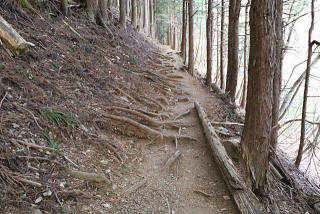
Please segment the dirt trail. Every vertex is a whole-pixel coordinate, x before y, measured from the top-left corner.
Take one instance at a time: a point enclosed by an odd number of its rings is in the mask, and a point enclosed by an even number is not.
[[[162,169],[165,163],[172,154],[176,151],[176,147],[175,143],[169,142],[158,144],[153,144],[141,147],[141,152],[143,159],[136,167],[137,172],[142,176],[147,178],[147,184],[125,199],[118,211],[120,213],[126,212],[145,213],[181,213],[185,214],[226,213],[237,213],[237,210],[218,169],[213,160],[212,153],[208,145],[205,140],[194,105],[194,101],[197,100],[208,110],[214,108],[216,102],[214,97],[194,78],[184,71],[179,70],[183,65],[179,56],[173,53],[163,53],[163,55],[170,56],[171,59],[166,60],[162,59],[162,64],[164,68],[174,66],[176,69],[167,69],[167,76],[179,76],[184,78],[176,78],[172,81],[181,91],[181,97],[189,98],[183,102],[177,101],[175,105],[170,105],[166,106],[168,112],[172,114],[173,118],[189,110],[191,112],[179,120],[187,127],[181,127],[181,134],[187,135],[197,139],[197,142],[178,142],[178,148],[182,154],[180,158],[168,169]],[[204,196],[201,192],[211,195],[211,197]],[[173,132],[164,129],[163,132]],[[136,181],[143,180],[141,178]]]

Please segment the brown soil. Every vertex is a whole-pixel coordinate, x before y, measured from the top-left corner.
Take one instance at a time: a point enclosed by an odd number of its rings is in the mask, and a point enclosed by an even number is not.
[[[126,31],[119,30],[115,22],[110,25],[114,33],[114,41],[103,29],[88,21],[81,11],[65,21],[84,38],[79,38],[63,21],[61,17],[50,19],[41,19],[35,14],[29,14],[12,8],[12,13],[0,9],[0,14],[18,30],[25,39],[36,45],[27,56],[12,58],[1,45],[0,50],[0,79],[1,99],[6,95],[0,111],[1,142],[0,207],[1,213],[24,213],[39,209],[43,212],[59,213],[168,213],[169,208],[174,213],[236,213],[236,208],[213,161],[210,150],[205,142],[196,113],[193,109],[193,102],[196,98],[207,105],[209,110],[221,120],[219,104],[201,85],[198,81],[181,70],[182,64],[176,54],[166,54],[163,49],[129,27]],[[175,142],[170,140],[162,141],[155,139],[143,130],[123,122],[101,116],[102,112],[130,118],[163,133],[178,135],[178,130],[152,127],[141,118],[124,112],[108,110],[106,106],[117,106],[133,109],[139,109],[154,115],[166,114],[170,118],[152,117],[157,121],[170,121],[187,110],[191,110],[190,114],[179,119],[181,134],[196,138],[196,142],[189,140],[178,140],[178,147],[182,155],[169,169],[162,169],[165,162],[175,150]],[[53,123],[45,119],[43,112],[45,105],[65,113],[76,115],[80,123],[73,128],[64,124]],[[102,174],[110,180],[111,184],[96,184],[71,177],[58,166],[56,162],[74,170]],[[39,126],[47,131],[59,148],[59,154],[28,148],[19,144],[17,140],[44,146],[48,145]],[[124,191],[144,178],[147,184],[129,194],[123,195]],[[41,188],[36,188],[21,182],[19,177],[43,184]],[[175,78],[173,74],[184,78]],[[205,196],[199,192],[210,194]]]
[[[0,14],[27,40],[36,45],[27,56],[12,58],[2,46],[0,46],[0,100],[5,97],[0,109],[0,213],[31,213],[38,210],[44,213],[197,213],[237,213],[236,207],[213,160],[211,151],[205,140],[193,103],[196,99],[201,103],[212,120],[221,121],[244,122],[233,113],[235,108],[211,92],[197,79],[187,74],[179,56],[135,31],[129,26],[126,31],[120,30],[115,22],[108,24],[113,33],[114,39],[102,28],[90,22],[80,8],[69,20],[56,17],[40,19],[38,14],[30,14],[12,7],[4,9],[0,7]],[[79,123],[74,127],[67,124],[47,121],[43,112],[45,107],[75,115]],[[136,110],[158,122],[172,122],[176,117],[190,109],[190,113],[174,122],[174,127],[167,124],[158,127],[139,116],[117,110],[110,110],[109,106],[116,106]],[[99,174],[105,176],[111,183],[94,183],[75,178],[61,168]],[[45,130],[59,147],[57,152],[50,152],[27,147],[20,144],[18,140],[42,146],[48,146],[48,140],[44,139],[41,129]],[[143,129],[142,124],[165,135],[184,135],[197,139],[179,139],[177,145],[174,139],[162,139]],[[163,169],[164,164],[178,147],[182,155],[167,169]],[[105,117],[106,114],[124,117],[139,123],[138,127],[120,120]],[[22,183],[19,177],[40,183],[42,187],[36,187]],[[233,136],[239,136],[241,129],[233,125],[229,130]],[[132,187],[146,180],[140,188],[132,190]],[[64,21],[79,33],[81,37],[74,33]]]

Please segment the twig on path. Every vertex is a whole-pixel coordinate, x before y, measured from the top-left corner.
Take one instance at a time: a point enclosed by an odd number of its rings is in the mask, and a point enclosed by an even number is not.
[[[198,190],[194,190],[194,193],[207,197],[207,198],[214,197],[214,195],[212,194],[206,193],[202,191]]]
[[[241,123],[231,122],[227,122],[229,121],[223,122],[211,121],[211,123],[213,126],[222,125],[234,125],[243,126],[245,125]]]
[[[26,179],[18,176],[13,178],[21,182],[29,185],[34,186],[39,188],[42,187],[42,184],[41,184],[37,182]]]
[[[37,121],[36,117],[35,116],[31,111],[26,108],[25,108],[22,106],[20,106],[14,103],[13,105],[17,108],[20,108],[28,112],[33,118],[37,126],[40,130],[44,130],[43,129],[39,124]]]
[[[5,99],[8,94],[7,90],[5,90],[5,93],[3,97],[0,102],[0,110],[1,108],[1,107]]]
[[[127,195],[137,190],[147,183],[147,179],[145,178],[143,178],[143,179],[135,184],[129,188],[127,190],[123,191],[122,195]]]
[[[165,164],[163,168],[164,169],[165,169],[172,165],[178,158],[181,154],[182,153],[178,150],[171,156],[170,157]]]
[[[168,208],[168,214],[172,214],[172,213],[169,201],[167,197],[165,197],[161,192],[160,194],[161,196],[165,201]]]
[[[189,114],[190,113],[190,109],[185,112],[179,115],[175,118],[174,117],[174,121]]]

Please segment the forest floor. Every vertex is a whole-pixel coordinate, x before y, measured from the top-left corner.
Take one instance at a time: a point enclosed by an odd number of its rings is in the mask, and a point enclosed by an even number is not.
[[[201,83],[202,80],[190,76],[177,53],[152,41],[128,26],[126,31],[119,29],[116,22],[109,24],[114,35],[108,35],[104,29],[91,23],[83,11],[77,11],[69,20],[61,17],[39,18],[37,14],[29,14],[10,6],[0,9],[0,14],[13,25],[26,40],[35,44],[28,55],[14,58],[0,44],[0,97],[3,101],[0,105],[0,213],[184,213],[238,213],[237,209],[213,159],[211,150],[206,142],[198,117],[194,108],[194,101],[199,101],[212,121],[244,122],[234,113],[235,107],[225,102]],[[288,204],[284,201],[278,204],[283,213],[299,213],[299,203]],[[241,133],[239,126],[231,126],[223,137],[239,137]],[[181,154],[168,168],[163,167],[167,161],[178,149]],[[92,177],[99,178],[99,182],[92,182]],[[75,172],[82,172],[82,176],[77,176]]]

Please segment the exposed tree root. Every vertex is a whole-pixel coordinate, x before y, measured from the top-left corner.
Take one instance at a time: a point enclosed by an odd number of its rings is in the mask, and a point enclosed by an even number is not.
[[[167,114],[163,113],[156,113],[147,111],[140,109],[133,109],[147,115],[151,116],[152,117],[158,117],[162,119],[168,119],[171,117]]]
[[[114,106],[110,106],[105,108],[105,109],[110,110],[115,110],[125,112],[139,117],[148,123],[152,126],[159,127],[167,125],[168,126],[172,125],[173,126],[177,126],[179,125],[178,122],[174,121],[163,122],[154,120],[148,116],[144,114],[137,111],[125,108]]]
[[[152,105],[153,105],[161,110],[165,109],[165,108],[161,103],[154,99],[149,97],[143,96],[140,97],[143,98],[143,99],[151,101]],[[145,103],[147,104],[146,101]]]
[[[117,93],[123,96],[126,96],[130,102],[131,101],[133,103],[137,103],[138,101],[130,95],[121,89],[115,86],[111,85],[110,85]]]
[[[178,75],[167,75],[167,78],[174,79],[182,79],[185,77]]]
[[[164,97],[160,97],[156,99],[159,100],[162,104],[166,105],[170,105],[169,104],[168,100]]]
[[[187,97],[181,97],[183,98],[178,98],[178,102],[188,102],[191,100]]]
[[[142,130],[149,135],[153,137],[159,138],[159,136],[162,141],[165,140],[175,140],[176,136],[174,135],[170,135],[162,134],[162,133],[151,128],[133,120],[129,118],[125,117],[118,116],[105,113],[101,112],[99,112],[100,115],[104,117],[118,121],[124,122],[129,124],[141,130]],[[197,141],[198,140],[188,136],[178,136],[177,138],[181,140]]]

